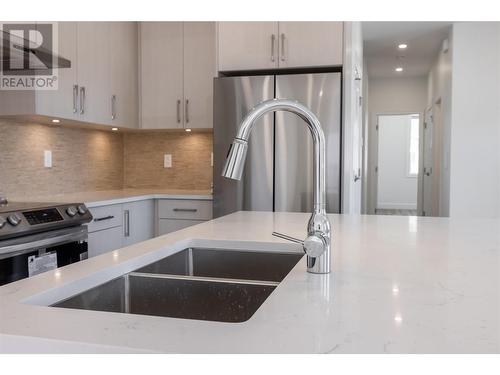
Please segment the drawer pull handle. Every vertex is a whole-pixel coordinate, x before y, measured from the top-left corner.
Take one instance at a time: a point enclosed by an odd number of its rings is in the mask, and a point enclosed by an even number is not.
[[[173,211],[176,212],[197,212],[198,210],[194,208],[174,208]]]
[[[97,222],[107,220],[113,219],[115,217],[112,215],[108,215],[110,216],[107,216],[99,218],[95,218],[94,221]]]

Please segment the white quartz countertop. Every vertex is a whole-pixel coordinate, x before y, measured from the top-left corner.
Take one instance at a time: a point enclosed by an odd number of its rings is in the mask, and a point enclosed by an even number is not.
[[[10,201],[37,202],[70,203],[83,202],[89,207],[97,207],[106,205],[126,203],[131,202],[150,199],[182,199],[205,200],[212,200],[212,194],[210,190],[167,189],[121,189],[119,190],[112,190],[96,191],[80,192],[60,194],[54,194],[42,196],[20,197],[10,197]]]
[[[0,352],[158,352],[183,353],[499,353],[500,285],[500,222],[495,220],[453,220],[448,218],[331,215],[333,234],[332,273],[327,275],[307,274],[304,257],[293,269],[252,317],[244,323],[226,323],[46,307],[51,303],[72,295],[190,246],[210,245],[215,247],[260,248],[268,251],[299,250],[297,246],[270,236],[273,230],[303,238],[309,214],[291,213],[239,212],[33,277],[0,287]]]

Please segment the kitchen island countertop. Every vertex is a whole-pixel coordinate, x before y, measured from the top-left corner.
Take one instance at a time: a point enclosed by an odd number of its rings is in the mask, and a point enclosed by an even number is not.
[[[50,303],[87,289],[190,246],[230,247],[235,249],[261,248],[267,251],[300,250],[297,246],[271,236],[272,230],[303,238],[309,214],[292,213],[238,212],[227,216],[191,227],[33,277],[0,287],[0,352],[156,352],[179,353],[500,353],[500,317],[500,224],[498,220],[475,220],[422,217],[330,215],[333,231],[332,256],[332,274],[315,275],[306,273],[305,257],[298,263],[253,316],[244,323],[226,323],[46,307]]]

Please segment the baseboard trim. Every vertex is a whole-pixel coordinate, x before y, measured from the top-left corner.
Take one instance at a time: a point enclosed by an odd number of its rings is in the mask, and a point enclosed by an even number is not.
[[[384,203],[379,203],[376,208],[379,209],[401,209],[416,210],[417,208],[417,204],[409,203],[400,203],[382,202]]]

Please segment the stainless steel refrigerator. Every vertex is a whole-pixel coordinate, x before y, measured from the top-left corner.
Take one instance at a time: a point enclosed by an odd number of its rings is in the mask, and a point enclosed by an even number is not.
[[[312,110],[320,120],[326,137],[327,165],[327,213],[340,213],[341,107],[341,73],[314,73],[302,74],[226,77],[216,78],[214,88],[214,217],[219,217],[239,210],[266,211],[312,212],[312,140],[305,122],[293,113],[278,112],[264,116],[254,128],[250,137],[247,158],[242,181],[227,180],[220,175],[230,146],[237,132],[240,123],[249,110],[261,101],[274,98],[284,98],[298,100]]]

